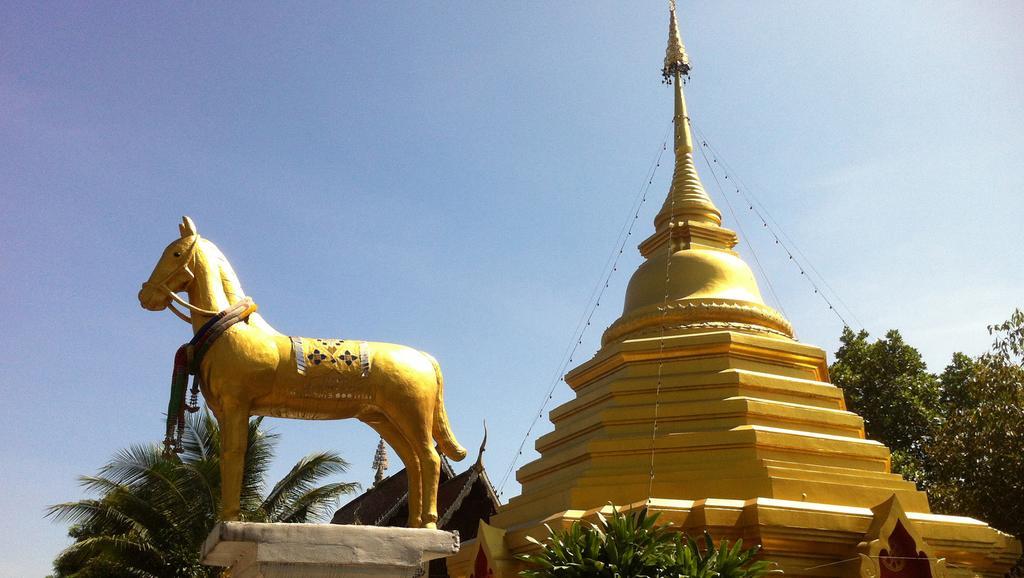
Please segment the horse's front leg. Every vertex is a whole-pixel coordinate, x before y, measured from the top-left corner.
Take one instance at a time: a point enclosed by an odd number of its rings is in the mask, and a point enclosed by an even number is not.
[[[221,512],[220,519],[227,521],[238,520],[240,515],[240,498],[248,439],[249,406],[244,404],[223,400],[221,409],[216,414],[220,429]]]

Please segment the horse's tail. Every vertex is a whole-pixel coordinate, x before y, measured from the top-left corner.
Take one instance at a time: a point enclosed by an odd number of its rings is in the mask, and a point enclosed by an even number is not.
[[[467,454],[467,450],[459,444],[451,430],[444,404],[443,393],[443,377],[438,362],[430,354],[423,353],[432,364],[435,372],[437,387],[437,394],[434,416],[432,435],[444,455],[456,461],[462,460]]]

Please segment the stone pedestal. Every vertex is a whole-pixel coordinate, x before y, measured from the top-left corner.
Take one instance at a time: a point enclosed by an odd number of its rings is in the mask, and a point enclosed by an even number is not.
[[[217,525],[208,537],[202,549],[202,564],[229,567],[233,578],[293,578],[380,577],[410,578],[419,574],[427,561],[451,555],[459,551],[459,537],[457,533],[434,530],[367,526],[311,524],[271,524],[240,522],[225,522]]]

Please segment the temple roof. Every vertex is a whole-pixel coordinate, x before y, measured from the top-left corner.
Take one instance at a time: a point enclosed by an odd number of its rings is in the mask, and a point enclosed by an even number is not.
[[[387,526],[394,525],[387,522],[394,518],[395,507],[408,501],[408,480],[405,468],[387,477],[341,507],[332,518],[331,523],[338,524],[349,524]],[[439,486],[456,477],[449,461],[442,455],[439,479]]]
[[[438,528],[449,531],[458,531],[462,540],[472,539],[476,535],[479,520],[487,521],[498,509],[499,501],[480,459],[465,471],[456,475],[449,461],[442,456],[437,500],[438,512]],[[337,510],[330,523],[337,524],[374,525],[379,526],[405,526],[408,514],[408,480],[405,468],[389,476]]]

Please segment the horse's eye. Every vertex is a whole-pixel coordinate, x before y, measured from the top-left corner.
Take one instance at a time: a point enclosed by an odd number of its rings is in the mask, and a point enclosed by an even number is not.
[[[174,251],[173,256],[176,257],[176,258],[181,256],[181,253],[179,252],[175,252]]]

